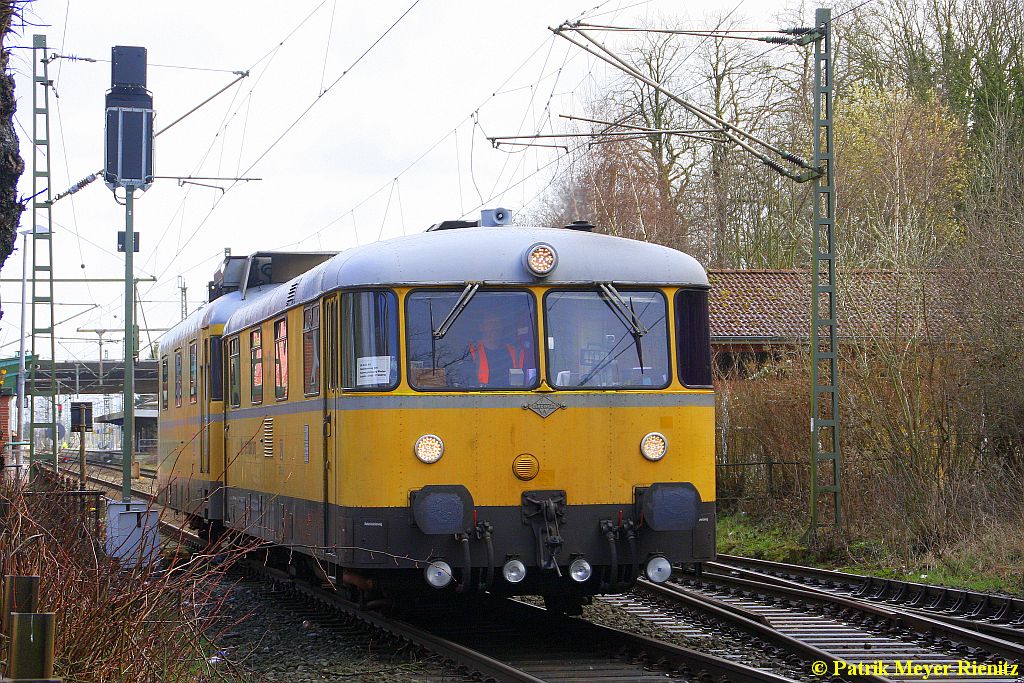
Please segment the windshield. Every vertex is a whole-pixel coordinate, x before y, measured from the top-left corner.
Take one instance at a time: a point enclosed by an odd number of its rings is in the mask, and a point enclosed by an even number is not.
[[[411,294],[407,300],[408,343],[410,364],[409,380],[414,389],[435,390],[449,388],[474,389],[522,389],[537,387],[536,315],[533,295],[523,291],[477,291],[441,335],[440,327],[459,302],[462,290],[421,290]]]
[[[557,388],[665,388],[670,380],[665,297],[658,291],[620,291],[618,301],[599,291],[550,291],[545,298],[549,384]]]

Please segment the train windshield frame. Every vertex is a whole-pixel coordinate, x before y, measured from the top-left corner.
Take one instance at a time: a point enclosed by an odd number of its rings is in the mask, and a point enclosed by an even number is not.
[[[409,386],[418,391],[530,391],[540,386],[539,368],[536,299],[529,289],[467,289],[437,288],[412,290],[406,297],[406,333]]]
[[[667,298],[660,289],[630,289],[616,290],[609,287],[608,291],[598,288],[562,288],[549,290],[544,297],[545,348],[548,383],[557,390],[655,390],[668,388],[672,380]]]

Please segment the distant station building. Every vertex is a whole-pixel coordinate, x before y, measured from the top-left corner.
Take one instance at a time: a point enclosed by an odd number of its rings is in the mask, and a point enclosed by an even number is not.
[[[0,444],[5,445],[16,440],[18,429],[16,411],[17,382],[19,362],[18,357],[0,359]]]
[[[142,402],[136,404],[134,415],[135,417],[134,452],[141,454],[150,453],[156,453],[158,440],[158,411],[155,396],[145,397]],[[116,411],[95,417],[96,423],[112,424],[122,428],[124,420],[124,411]],[[120,453],[120,442],[112,449]]]

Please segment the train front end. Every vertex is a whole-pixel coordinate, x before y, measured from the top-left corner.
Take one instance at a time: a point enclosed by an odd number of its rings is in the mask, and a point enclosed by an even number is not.
[[[341,397],[335,419],[344,445],[338,451],[337,501],[344,502],[335,540],[342,553],[339,564],[369,577],[394,576],[397,567],[441,590],[539,595],[571,606],[589,595],[627,590],[641,573],[657,583],[669,579],[673,564],[712,560],[715,552],[714,400],[711,384],[707,281],[704,270],[689,256],[660,246],[570,230],[477,228],[418,237],[417,262],[436,258],[434,278],[352,295],[348,310],[342,294],[342,317],[372,322],[373,329],[352,345],[353,390]],[[458,278],[450,263],[461,256],[474,264]]]

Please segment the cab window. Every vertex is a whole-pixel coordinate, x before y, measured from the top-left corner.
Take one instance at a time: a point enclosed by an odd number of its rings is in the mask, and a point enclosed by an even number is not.
[[[523,390],[538,387],[537,337],[535,299],[528,291],[511,290],[471,292],[468,288],[461,290],[418,290],[407,298],[407,325],[409,356],[409,381],[413,388],[420,390],[455,389],[478,390]]]
[[[609,290],[550,290],[545,297],[546,344],[548,381],[553,387],[561,389],[634,389],[667,387],[671,380],[666,299],[659,290]]]
[[[342,387],[349,390],[363,390],[384,391],[392,389],[398,385],[398,342],[397,297],[393,292],[385,290],[347,293],[342,296],[342,338],[343,344]]]
[[[686,387],[712,387],[712,382],[708,290],[691,290],[681,290],[676,296],[676,308],[678,351],[680,380]]]

